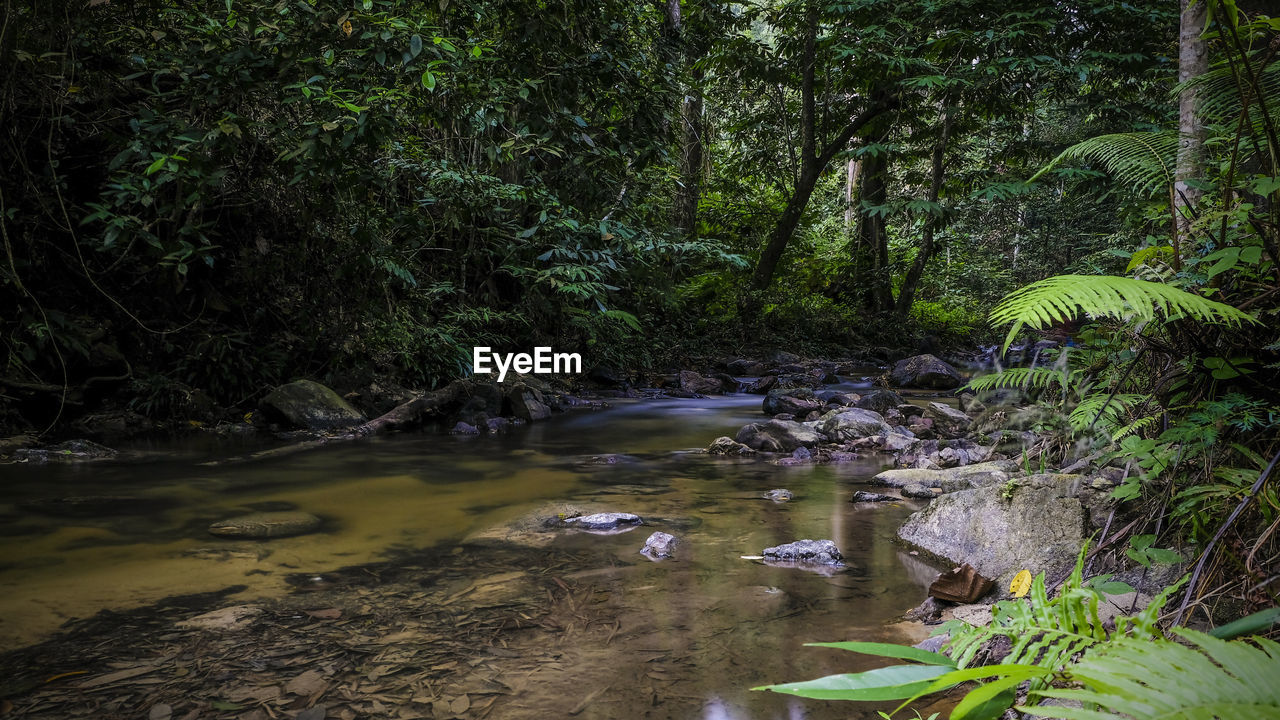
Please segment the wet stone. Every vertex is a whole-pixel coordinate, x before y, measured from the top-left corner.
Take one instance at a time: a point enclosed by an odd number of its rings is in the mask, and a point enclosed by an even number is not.
[[[841,564],[844,558],[832,540],[816,540],[804,539],[787,544],[765,548],[762,554],[765,558],[798,562],[831,565]]]
[[[673,557],[675,548],[679,544],[679,540],[673,535],[660,531],[654,533],[649,536],[640,552],[645,555],[653,559],[668,558]]]
[[[642,519],[635,514],[627,513],[604,512],[565,519],[565,523],[582,529],[593,530],[612,530],[642,524]]]
[[[309,513],[294,511],[284,512],[261,512],[231,518],[213,523],[209,528],[209,533],[223,537],[264,538],[283,537],[304,534],[315,530],[321,525],[321,519]]]
[[[772,489],[766,493],[765,497],[770,500],[776,503],[783,503],[788,502],[794,499],[794,495],[790,490],[784,489]]]
[[[864,491],[856,491],[852,497],[851,502],[858,503],[868,503],[891,502],[896,501],[900,499],[890,495]]]

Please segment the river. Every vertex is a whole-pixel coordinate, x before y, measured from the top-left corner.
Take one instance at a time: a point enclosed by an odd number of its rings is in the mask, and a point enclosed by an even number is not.
[[[804,648],[804,642],[844,640],[915,641],[920,631],[894,620],[919,602],[935,572],[892,543],[893,534],[914,504],[853,505],[848,497],[884,466],[887,456],[871,455],[843,465],[785,467],[758,460],[717,458],[696,452],[714,439],[761,417],[759,395],[735,395],[703,399],[617,400],[610,409],[574,411],[496,438],[407,433],[342,444],[273,460],[219,467],[201,463],[237,449],[195,441],[145,448],[145,461],[0,467],[5,489],[0,511],[0,648],[11,650],[44,640],[66,622],[105,611],[145,607],[170,596],[237,588],[224,604],[270,601],[299,592],[299,577],[320,581],[344,567],[464,554],[478,575],[457,581],[473,589],[478,577],[516,578],[553,552],[559,559],[551,580],[586,590],[595,614],[584,626],[537,639],[557,644],[553,674],[564,682],[539,681],[537,688],[504,696],[488,712],[494,717],[689,717],[727,719],[874,716],[869,709],[748,691],[751,686],[871,668],[878,661],[836,650]],[[552,502],[637,513],[653,525],[609,536],[561,531],[539,536],[540,546],[512,547],[491,531]],[[227,541],[207,534],[209,522],[253,510],[297,508],[325,520],[319,533],[265,541]],[[765,547],[803,538],[831,538],[846,556],[847,568],[833,574],[770,566],[751,559]],[[637,552],[654,528],[678,535],[684,552],[672,561],[652,562]],[[761,496],[774,487],[793,491],[795,500],[777,505]],[[71,506],[60,498],[105,497],[99,508]]]

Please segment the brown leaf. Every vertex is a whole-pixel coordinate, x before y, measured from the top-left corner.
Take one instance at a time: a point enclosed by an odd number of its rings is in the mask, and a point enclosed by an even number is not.
[[[292,694],[307,697],[319,692],[327,686],[327,682],[320,671],[312,669],[306,671],[289,681],[285,686],[285,691]]]
[[[457,714],[463,713],[470,709],[471,705],[470,699],[468,695],[464,694],[450,701],[449,708],[452,713]]]
[[[152,672],[157,668],[154,665],[148,664],[141,666],[137,666],[93,677],[76,684],[76,688],[87,689],[107,685]]]
[[[303,612],[313,618],[320,619],[339,619],[342,615],[342,611],[338,608],[326,608],[328,609],[314,610],[308,610]]]

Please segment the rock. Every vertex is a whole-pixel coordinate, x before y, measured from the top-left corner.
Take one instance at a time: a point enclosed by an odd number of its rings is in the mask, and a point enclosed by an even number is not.
[[[986,406],[979,400],[975,394],[968,392],[963,392],[958,397],[959,406],[962,411],[971,415],[978,415],[986,410]]]
[[[766,493],[765,498],[771,500],[776,503],[783,503],[791,501],[794,497],[793,493],[789,490],[785,489],[772,489]]]
[[[927,487],[944,489],[949,492],[955,490],[1001,483],[1008,480],[1008,471],[1015,467],[1015,463],[1007,460],[1000,460],[949,469],[902,468],[883,471],[872,478],[874,484],[900,488],[913,483],[917,483]]]
[[[898,488],[903,488],[909,485],[915,484],[927,487],[940,487],[945,476],[941,471],[919,468],[904,468],[883,471],[872,478],[872,484]]]
[[[750,385],[746,387],[745,392],[755,394],[765,394],[774,389],[778,382],[777,375],[765,375]]]
[[[629,513],[603,512],[583,516],[566,518],[563,522],[568,525],[588,530],[615,530],[621,528],[640,525],[644,522],[639,516]]]
[[[962,432],[968,428],[972,421],[966,414],[945,404],[937,402],[929,402],[924,409],[924,417],[934,419],[934,427],[953,434]]]
[[[922,417],[924,410],[920,406],[908,403],[904,403],[896,406],[896,408],[904,418]]]
[[[928,652],[941,653],[945,645],[950,639],[950,633],[943,632],[937,635],[933,635],[914,645],[913,647]]]
[[[24,448],[16,449],[13,454],[15,459],[24,462],[35,463],[58,462],[79,462],[108,459],[117,455],[117,451],[113,449],[85,439],[74,439],[65,441],[43,448]]]
[[[472,435],[476,435],[480,433],[479,429],[475,426],[459,420],[450,431],[451,434]]]
[[[962,379],[955,368],[931,354],[923,354],[900,360],[894,366],[890,374],[890,382],[899,387],[914,387],[930,389],[951,389],[960,386]]]
[[[792,459],[804,462],[808,462],[812,460],[812,454],[808,448],[803,446],[795,449],[792,453]]]
[[[932,499],[940,493],[933,488],[927,487],[919,483],[909,483],[899,490],[904,497],[918,499]]]
[[[770,420],[765,423],[755,423],[749,424],[740,429],[735,438],[736,441],[757,450],[769,452],[784,452],[789,453],[800,447],[811,447],[819,444],[823,438],[812,428],[799,422],[780,420]]]
[[[970,565],[966,563],[940,575],[928,588],[929,596],[944,601],[965,604],[974,602],[988,593],[994,587],[994,581],[981,575]]]
[[[329,388],[319,383],[303,379],[279,386],[264,398],[262,403],[267,412],[282,418],[295,427],[311,430],[328,430],[353,426],[366,421],[362,414]]]
[[[507,418],[499,417],[489,418],[485,420],[485,429],[489,434],[494,435],[502,433],[510,429],[511,423]]]
[[[736,441],[726,436],[722,436],[714,440],[707,448],[706,453],[713,455],[738,456],[753,455],[756,451],[750,447],[742,443]]]
[[[772,353],[768,356],[768,360],[773,363],[779,365],[793,365],[797,364],[802,360],[799,356],[789,352],[778,350]]]
[[[821,409],[823,403],[816,398],[814,392],[808,388],[771,389],[767,394],[761,407],[765,415],[773,416],[782,413],[789,413],[802,418],[812,411]]]
[[[587,376],[589,380],[606,387],[619,387],[625,385],[625,380],[624,376],[611,366],[604,364],[594,366],[588,371]]]
[[[879,413],[869,410],[858,408],[844,410],[822,420],[820,427],[823,434],[833,442],[845,442],[864,437],[888,434],[892,430]]]
[[[643,547],[640,552],[652,559],[656,559],[669,558],[673,556],[675,549],[679,542],[676,537],[664,532],[658,531],[650,535],[645,542]]]
[[[855,403],[857,407],[883,414],[890,409],[905,404],[903,398],[898,394],[890,390],[878,389],[860,397]]]
[[[686,392],[702,395],[718,394],[724,391],[723,383],[720,379],[704,376],[694,371],[684,370],[679,373],[679,387]]]
[[[314,530],[320,526],[321,519],[308,513],[296,511],[254,513],[235,517],[213,523],[209,528],[209,533],[222,537],[259,538],[283,537],[304,534]]]
[[[881,447],[887,452],[895,452],[907,449],[915,443],[916,439],[906,428],[902,428],[902,432],[896,430],[890,432],[884,437]]]
[[[928,596],[921,604],[904,614],[904,619],[921,622],[936,622],[943,610],[945,606],[936,599]]]
[[[898,501],[899,498],[889,495],[864,491],[855,491],[850,502],[859,503],[868,503],[891,502]]]
[[[814,540],[804,539],[795,542],[773,547],[765,548],[761,554],[766,558],[776,560],[829,565],[837,565],[842,563],[843,557],[832,540]]]
[[[937,498],[926,508],[912,515],[899,530],[899,537],[910,544],[957,564],[968,563],[982,574],[1006,586],[1016,572],[1025,568],[1033,573],[1069,566],[1085,540],[1086,511],[1078,498],[1068,496],[1074,486],[1068,483],[1057,485],[1028,478],[1017,481],[999,491],[985,487],[953,492]]]
[[[725,367],[730,374],[745,377],[757,377],[763,374],[765,368],[762,363],[748,359],[736,358],[728,362]]]
[[[551,410],[545,403],[541,392],[522,383],[515,386],[508,393],[507,398],[510,404],[512,415],[517,418],[531,422],[548,419],[551,415]]]

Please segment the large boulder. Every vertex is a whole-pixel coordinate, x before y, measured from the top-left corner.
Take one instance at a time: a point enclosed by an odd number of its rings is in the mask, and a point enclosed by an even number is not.
[[[898,394],[890,390],[879,389],[862,396],[854,403],[857,407],[883,414],[889,410],[903,404],[905,400]]]
[[[1012,461],[1000,460],[946,469],[902,468],[883,471],[872,478],[874,484],[892,487],[902,488],[912,484],[918,484],[930,488],[939,488],[949,492],[959,490],[1005,483],[1009,480],[1009,472],[1016,466]]]
[[[845,442],[869,436],[887,435],[892,430],[879,413],[859,408],[853,408],[828,414],[821,422],[820,427],[823,434],[832,442]]]
[[[717,378],[704,376],[691,370],[684,370],[679,373],[678,380],[680,389],[688,393],[703,395],[717,394],[722,393],[725,389],[721,380]]]
[[[962,378],[953,366],[930,354],[923,354],[910,357],[897,362],[890,373],[890,383],[900,387],[914,387],[932,389],[950,389],[958,387],[962,382]]]
[[[764,414],[772,416],[783,413],[791,414],[802,418],[812,411],[819,410],[823,407],[822,401],[818,399],[811,388],[799,388],[773,389],[768,392],[763,402],[762,407]]]
[[[935,428],[951,434],[961,433],[969,428],[972,422],[970,417],[962,411],[940,402],[929,402],[924,409],[924,416],[933,419]]]
[[[509,391],[507,397],[513,416],[531,422],[548,419],[551,415],[550,407],[544,402],[544,397],[540,391],[524,384],[518,384]]]
[[[349,427],[365,422],[364,416],[330,388],[310,380],[298,380],[278,387],[266,396],[262,402],[266,410],[296,427],[312,430],[326,430]]]
[[[899,537],[906,542],[955,564],[969,563],[983,575],[996,579],[1003,587],[1019,570],[1027,569],[1034,573],[1070,566],[1085,541],[1087,513],[1080,500],[1073,496],[1073,485],[1042,477],[1022,478],[999,488],[983,487],[949,493],[933,500],[928,507],[912,515],[899,530]]]
[[[817,445],[823,440],[818,432],[808,425],[803,423],[785,420],[770,420],[764,423],[752,423],[741,428],[737,434],[735,440],[755,450],[770,452],[782,452],[789,453],[800,447],[812,447]]]

